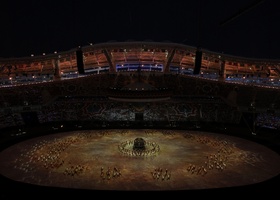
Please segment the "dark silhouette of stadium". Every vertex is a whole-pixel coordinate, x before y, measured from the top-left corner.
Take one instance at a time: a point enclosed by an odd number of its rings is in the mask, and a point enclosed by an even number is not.
[[[1,91],[0,106],[1,150],[7,149],[13,145],[40,136],[45,136],[74,131],[99,130],[99,134],[103,137],[111,130],[119,130],[118,134],[125,134],[125,130],[131,129],[146,130],[162,130],[163,135],[172,136],[172,130],[185,130],[217,133],[226,136],[233,136],[243,138],[265,146],[279,154],[280,106],[280,100],[279,61],[252,59],[217,53],[202,49],[197,57],[197,48],[180,44],[148,42],[118,42],[91,45],[49,55],[18,58],[10,58],[0,59]],[[81,191],[39,186],[11,180],[3,174],[1,178],[5,187],[17,189],[24,188],[29,192],[34,189],[44,191],[62,191],[72,195],[76,192],[80,195],[93,191]],[[278,182],[278,178],[262,183],[242,187],[222,188],[226,191],[255,190],[265,192],[274,192]],[[146,140],[141,136],[134,138],[133,150],[145,150]],[[4,197],[13,196],[4,190]],[[202,190],[206,192],[218,192],[215,190]],[[196,190],[192,192],[201,192]]]

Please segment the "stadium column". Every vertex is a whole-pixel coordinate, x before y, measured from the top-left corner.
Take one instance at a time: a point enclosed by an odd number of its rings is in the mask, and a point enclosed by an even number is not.
[[[172,61],[174,57],[176,50],[177,49],[172,49],[171,53],[168,54],[168,58],[166,64],[164,68],[164,72],[169,73],[170,71],[170,64]]]
[[[59,58],[55,58],[53,61],[54,69],[55,69],[54,74],[54,79],[60,79],[61,77],[61,71]]]
[[[102,51],[104,54],[106,58],[109,65],[109,72],[112,73],[116,73],[116,65],[112,60],[111,56],[109,55],[111,55],[107,49],[103,49]]]
[[[198,48],[196,51],[195,60],[195,64],[193,74],[195,75],[200,73],[202,58],[202,51]]]
[[[78,49],[76,51],[76,59],[78,72],[79,74],[83,74],[85,73],[84,68],[83,52],[81,48],[82,47],[78,47]]]
[[[225,61],[224,60],[220,60],[220,64],[219,75],[219,80],[223,81],[224,79],[225,81]]]

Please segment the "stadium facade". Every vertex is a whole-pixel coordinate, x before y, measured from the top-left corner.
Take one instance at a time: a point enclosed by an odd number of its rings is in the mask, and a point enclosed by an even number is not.
[[[69,122],[80,127],[86,124],[94,124],[101,127],[110,125],[125,126],[137,125],[150,127],[160,125],[175,127],[189,125],[199,126],[203,123],[234,124],[240,124],[246,114],[246,122],[251,132],[255,133],[255,127],[264,127],[274,129],[280,129],[279,121],[280,97],[280,61],[263,59],[238,57],[215,52],[200,48],[174,43],[165,42],[161,43],[146,41],[142,42],[131,41],[127,42],[109,42],[79,47],[66,51],[36,56],[0,59],[1,101],[1,128],[36,125],[37,124],[55,123],[54,127],[59,127],[62,122]]]

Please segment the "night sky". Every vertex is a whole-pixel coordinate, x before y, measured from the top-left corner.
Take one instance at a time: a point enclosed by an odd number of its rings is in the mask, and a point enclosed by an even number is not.
[[[211,0],[184,1],[180,0],[138,1],[130,0],[107,1],[85,0],[24,0],[2,0],[0,10],[1,29],[0,34],[0,57],[18,57],[53,53],[55,51],[66,51],[81,46],[112,41],[145,41],[164,42],[168,41],[198,47],[212,51],[238,56],[254,58],[280,59],[280,26],[280,1],[276,0]]]

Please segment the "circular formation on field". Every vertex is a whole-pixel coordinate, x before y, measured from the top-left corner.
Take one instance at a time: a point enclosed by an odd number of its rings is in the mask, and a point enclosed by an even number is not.
[[[146,156],[144,157],[151,156],[155,156],[159,153],[160,149],[160,147],[157,143],[149,141],[146,141],[142,138],[137,138],[134,140],[130,140],[122,142],[118,147],[119,151],[124,155],[131,156]]]

